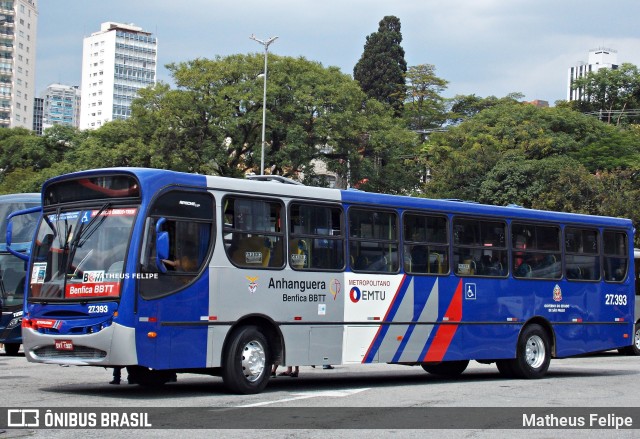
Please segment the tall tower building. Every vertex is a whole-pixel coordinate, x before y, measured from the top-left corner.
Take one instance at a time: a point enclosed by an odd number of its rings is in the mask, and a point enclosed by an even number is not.
[[[33,126],[33,130],[38,136],[42,135],[43,130],[42,126],[43,112],[43,99],[36,97],[34,100],[34,111]]]
[[[43,130],[57,124],[70,126],[78,128],[79,124],[80,94],[79,86],[74,86],[59,84],[51,84],[39,95],[43,102],[42,119],[42,128]]]
[[[38,17],[36,0],[0,0],[0,127],[24,127],[29,129],[33,127],[35,88],[37,18]]]
[[[155,84],[157,60],[157,39],[151,34],[134,25],[111,22],[101,23],[101,30],[84,39],[83,45],[80,124],[80,129],[97,129],[106,122],[117,119],[127,119],[131,113],[131,104],[139,89]]]
[[[618,69],[617,54],[615,50],[602,47],[590,50],[588,58],[588,63],[583,63],[577,66],[569,67],[567,99],[568,101],[579,100],[583,91],[579,89],[573,90],[572,89],[573,84],[576,79],[586,76],[588,73],[595,72],[602,68]]]

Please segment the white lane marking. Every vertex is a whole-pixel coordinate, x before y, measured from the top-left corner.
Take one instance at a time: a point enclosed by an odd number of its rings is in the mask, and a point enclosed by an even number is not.
[[[345,397],[369,390],[371,388],[365,388],[361,389],[354,389],[344,390],[326,391],[310,392],[294,393],[292,397],[278,400],[261,402],[252,404],[237,406],[239,408],[256,407],[293,401],[319,397]]]

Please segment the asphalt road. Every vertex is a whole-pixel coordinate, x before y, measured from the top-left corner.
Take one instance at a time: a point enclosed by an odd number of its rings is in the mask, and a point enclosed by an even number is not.
[[[102,410],[106,408],[131,408],[135,411],[160,410],[168,424],[175,414],[190,414],[199,426],[209,416],[221,416],[228,423],[236,416],[254,417],[258,412],[256,408],[280,408],[271,413],[284,418],[294,414],[311,419],[309,428],[260,428],[260,422],[238,429],[71,429],[11,428],[0,434],[0,439],[20,437],[48,438],[159,437],[240,437],[256,434],[268,438],[298,438],[445,437],[466,438],[525,437],[640,438],[640,358],[623,356],[610,352],[587,357],[552,361],[547,377],[540,380],[502,379],[494,365],[484,365],[473,362],[461,376],[455,379],[446,379],[427,374],[419,367],[388,365],[338,365],[332,370],[302,367],[298,378],[276,377],[262,394],[254,395],[232,395],[227,393],[220,378],[186,374],[178,375],[178,381],[156,389],[143,388],[136,385],[109,385],[112,371],[101,368],[51,365],[28,363],[24,356],[8,357],[0,350],[0,393],[3,397],[2,410],[36,408],[64,411],[79,408]],[[523,414],[562,415],[576,408],[592,408],[600,415],[623,418],[628,414],[634,415],[633,429],[616,431],[608,426],[604,429],[541,429],[531,425],[519,430],[512,429],[514,416],[521,422]],[[451,408],[442,414],[455,426],[468,416],[472,428],[456,429],[404,429],[402,423],[416,420],[404,417],[432,408]],[[335,424],[319,422],[320,428],[312,428],[316,419],[335,419]],[[588,413],[578,409],[577,416]],[[478,428],[474,428],[474,419],[478,419]]]

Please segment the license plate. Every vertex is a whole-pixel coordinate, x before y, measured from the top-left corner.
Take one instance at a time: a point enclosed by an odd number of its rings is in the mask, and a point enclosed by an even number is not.
[[[70,340],[56,340],[55,343],[55,349],[58,350],[72,351],[74,349],[73,342]]]

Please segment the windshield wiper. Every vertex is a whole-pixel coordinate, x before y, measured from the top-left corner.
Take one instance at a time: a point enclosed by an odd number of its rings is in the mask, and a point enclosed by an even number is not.
[[[58,246],[60,249],[64,249],[68,248],[69,239],[69,235],[71,231],[68,225],[67,217],[65,215],[64,224],[64,233],[57,233],[60,228],[60,217],[62,214],[60,209],[58,208],[56,212],[56,224],[54,228],[50,221],[51,220],[46,220],[47,224],[51,227],[54,232],[54,238],[57,234],[58,238]]]
[[[111,206],[111,202],[107,202],[101,207],[93,218],[89,222],[86,227],[81,226],[79,231],[74,238],[73,247],[81,248],[92,235],[99,227],[104,221],[107,217],[106,215],[102,216],[100,215],[107,209]],[[97,221],[99,217],[101,220]]]

